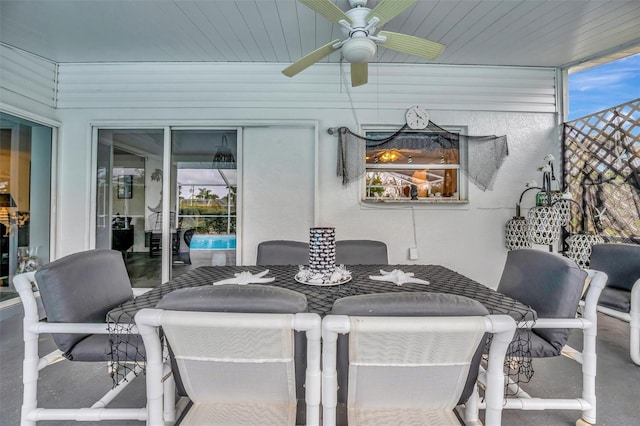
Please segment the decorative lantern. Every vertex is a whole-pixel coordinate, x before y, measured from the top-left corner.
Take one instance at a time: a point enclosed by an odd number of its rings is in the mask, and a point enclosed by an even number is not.
[[[571,200],[570,201],[571,194],[568,195],[561,191],[541,191],[536,194],[536,206],[546,206],[553,205],[557,209],[562,221],[561,226],[565,226],[569,223],[571,211],[570,212]],[[548,201],[548,194],[550,194],[551,201]]]
[[[568,249],[566,250],[565,256],[573,260],[582,268],[588,268],[592,247],[594,244],[604,243],[604,239],[599,235],[584,233],[579,233],[577,234],[573,234],[567,238]]]
[[[552,206],[537,206],[529,210],[527,217],[528,223],[528,232],[529,238],[534,244],[550,245],[559,240],[562,220],[559,210]]]
[[[524,194],[529,191],[535,189],[540,189],[535,181],[531,181],[526,184],[526,188],[520,195],[518,203],[516,205],[516,215],[505,224],[505,245],[508,250],[513,250],[527,248],[531,248],[531,241],[528,234],[528,221],[522,216],[520,207]]]
[[[507,222],[505,228],[506,233],[505,238],[505,245],[508,250],[514,250],[527,248],[531,248],[531,241],[528,234],[528,222],[523,216],[515,216]]]
[[[575,201],[570,199],[569,202],[576,203],[582,215],[582,227],[583,232],[573,234],[566,239],[567,249],[564,255],[573,260],[582,268],[587,268],[589,265],[592,247],[593,245],[603,243],[606,241],[601,236],[588,232],[588,227],[587,223],[588,217],[581,205]],[[596,229],[595,224],[593,224],[594,229]]]

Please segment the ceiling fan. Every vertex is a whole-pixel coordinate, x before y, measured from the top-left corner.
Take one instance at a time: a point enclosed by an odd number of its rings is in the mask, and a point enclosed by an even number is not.
[[[319,48],[303,57],[286,68],[282,72],[285,76],[292,77],[334,52],[340,49],[344,59],[351,64],[351,82],[354,87],[366,84],[368,80],[368,62],[374,57],[378,44],[389,49],[432,60],[438,57],[446,46],[440,43],[405,34],[385,31],[376,32],[377,26],[382,26],[419,0],[380,0],[372,10],[366,7],[367,0],[349,0],[351,9],[345,12],[338,7],[330,0],[297,0],[332,22],[341,25],[345,40],[337,39]]]

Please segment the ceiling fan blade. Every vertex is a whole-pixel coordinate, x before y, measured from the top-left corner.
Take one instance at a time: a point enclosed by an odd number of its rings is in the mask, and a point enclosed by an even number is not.
[[[384,31],[380,31],[377,35],[386,37],[386,42],[379,44],[383,47],[423,58],[432,60],[436,58],[441,54],[445,47],[445,45],[440,43],[405,34]]]
[[[381,21],[375,26],[381,26],[393,18],[401,13],[410,6],[416,3],[419,0],[381,0],[367,16],[365,21],[369,22],[375,15]]]
[[[298,0],[302,3],[311,9],[315,11],[330,21],[336,23],[341,20],[346,20],[349,24],[353,24],[352,23],[351,19],[338,7],[330,0]]]
[[[297,61],[293,63],[283,70],[282,73],[288,77],[292,77],[335,51],[334,47],[332,46],[341,41],[337,39],[325,45],[306,55]]]
[[[366,84],[368,81],[368,63],[351,63],[351,81],[352,87],[354,87]]]

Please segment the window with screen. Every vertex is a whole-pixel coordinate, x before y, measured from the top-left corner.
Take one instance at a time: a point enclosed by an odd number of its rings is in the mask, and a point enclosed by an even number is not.
[[[364,199],[370,201],[414,201],[437,202],[453,202],[466,201],[466,179],[461,172],[461,165],[464,161],[464,150],[458,138],[452,139],[450,131],[446,133],[429,131],[404,131],[394,135],[394,131],[378,130],[367,130],[366,135],[367,139],[365,157],[365,180]]]

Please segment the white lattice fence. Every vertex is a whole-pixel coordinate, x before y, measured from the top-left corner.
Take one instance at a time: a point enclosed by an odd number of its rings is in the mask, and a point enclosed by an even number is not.
[[[608,241],[620,241],[640,243],[640,98],[627,103],[564,124],[564,173],[565,187],[574,195],[574,199],[581,203],[586,215],[583,221],[577,207],[573,207],[572,221],[568,224],[566,229],[569,233],[586,232],[594,232]]]

